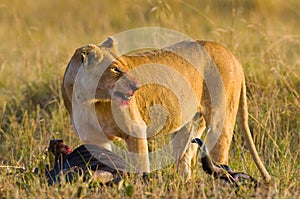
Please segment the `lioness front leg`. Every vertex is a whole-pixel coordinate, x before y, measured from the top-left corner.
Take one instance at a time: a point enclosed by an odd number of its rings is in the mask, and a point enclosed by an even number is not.
[[[113,113],[118,125],[122,130],[121,138],[123,138],[126,143],[128,151],[128,159],[133,167],[135,171],[129,171],[132,172],[137,172],[141,173],[146,172],[150,172],[150,167],[148,151],[147,134],[147,126],[141,117],[140,113],[136,104],[134,95],[131,99],[129,106],[118,106],[118,102],[113,108]]]
[[[125,140],[128,150],[130,153],[129,155],[131,163],[135,168],[137,173],[138,172],[148,172],[146,173],[150,172],[150,166],[148,152],[148,148],[147,139],[145,138],[139,138],[131,136],[130,136],[125,139]]]

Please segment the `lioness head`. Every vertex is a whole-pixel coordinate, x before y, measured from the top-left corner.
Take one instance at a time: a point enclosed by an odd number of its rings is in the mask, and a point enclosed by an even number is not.
[[[97,76],[98,80],[99,79],[95,94],[95,99],[98,101],[104,100],[108,100],[112,99],[120,105],[128,105],[132,96],[138,87],[136,82],[131,76],[127,74],[128,69],[123,61],[118,57],[114,42],[112,38],[108,38],[105,42],[98,46],[93,44],[88,45],[82,48],[81,49],[81,65],[88,77]]]

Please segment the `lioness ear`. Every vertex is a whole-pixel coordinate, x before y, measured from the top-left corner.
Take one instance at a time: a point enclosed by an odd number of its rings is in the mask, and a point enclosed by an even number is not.
[[[103,47],[109,48],[115,55],[118,55],[117,47],[117,43],[113,37],[108,37],[106,41],[105,41],[101,44],[98,46]]]
[[[108,48],[113,48],[115,45],[115,41],[113,37],[108,37],[106,41],[105,41],[101,44],[100,45],[100,46]]]
[[[88,46],[82,48],[81,59],[82,57],[82,63],[84,68],[86,72],[90,71],[91,67],[92,67],[98,64],[103,58],[103,54],[99,47],[93,44],[86,45]]]

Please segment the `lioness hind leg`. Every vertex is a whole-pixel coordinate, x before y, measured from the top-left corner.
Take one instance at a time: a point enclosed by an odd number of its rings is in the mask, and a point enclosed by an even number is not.
[[[223,129],[218,137],[212,134],[216,134],[216,132],[214,132],[214,129],[210,129],[212,130],[208,131],[207,136],[205,141],[209,147],[209,152],[211,156],[215,163],[224,165],[228,165],[229,155],[230,145],[232,138],[233,132],[232,134],[232,129]]]
[[[186,180],[191,178],[191,168],[193,160],[195,160],[196,154],[198,147],[192,144],[191,145],[191,140],[195,137],[201,137],[201,136],[205,129],[205,121],[201,114],[197,113],[192,120],[173,135],[172,143],[173,145],[173,157],[175,157],[176,158],[177,168],[178,171],[180,176],[184,177]]]
[[[224,165],[228,165],[230,145],[232,140],[234,126],[235,124],[238,107],[237,104],[239,103],[235,103],[231,101],[232,102],[227,102],[226,115],[224,121],[220,121],[219,116],[217,115],[212,115],[212,117],[208,125],[208,130],[206,135],[205,142],[207,144],[210,155],[215,163],[217,164]],[[234,101],[238,101],[238,97],[237,99],[233,100]]]

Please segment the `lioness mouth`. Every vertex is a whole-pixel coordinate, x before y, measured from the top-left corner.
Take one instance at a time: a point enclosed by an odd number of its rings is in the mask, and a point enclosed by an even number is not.
[[[130,100],[132,95],[128,94],[124,94],[120,92],[116,92],[113,94],[117,97],[119,97],[123,100],[128,101]]]

